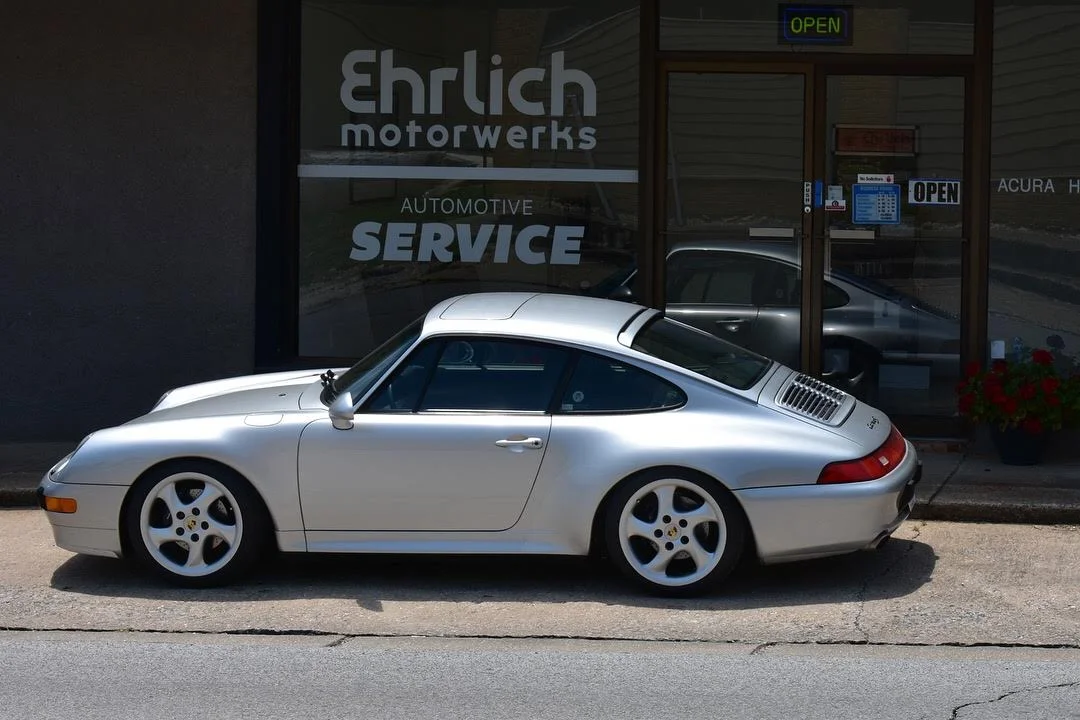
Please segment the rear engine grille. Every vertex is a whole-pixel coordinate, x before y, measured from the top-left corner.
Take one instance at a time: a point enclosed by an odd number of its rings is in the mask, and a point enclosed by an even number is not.
[[[797,374],[781,392],[777,400],[778,405],[789,409],[799,414],[827,423],[832,421],[849,396],[845,393],[822,381],[804,374]]]

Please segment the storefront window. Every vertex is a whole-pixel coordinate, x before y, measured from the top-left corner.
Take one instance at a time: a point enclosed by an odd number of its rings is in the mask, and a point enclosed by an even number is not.
[[[1010,357],[1031,347],[1053,347],[1066,370],[1080,361],[1080,128],[1073,115],[1080,107],[1080,48],[1075,41],[1080,34],[1080,6],[1073,2],[1011,2],[1000,2],[995,10],[989,302],[988,335]]]
[[[526,290],[587,293],[634,264],[637,241],[638,75],[639,15],[636,2],[412,2],[378,5],[340,0],[302,4],[300,158],[298,345],[301,356],[353,357],[363,354],[438,301],[465,292]]]
[[[836,52],[911,54],[969,54],[973,52],[973,0],[848,0],[844,2],[781,2],[777,0],[731,0],[709,3],[698,0],[660,0],[660,50]]]

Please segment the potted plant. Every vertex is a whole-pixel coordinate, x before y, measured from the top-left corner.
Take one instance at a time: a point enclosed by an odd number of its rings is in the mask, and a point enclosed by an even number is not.
[[[1046,438],[1050,432],[1075,425],[1080,407],[1080,375],[1063,376],[1056,367],[1054,355],[1046,349],[1033,349],[1029,356],[1018,361],[996,360],[985,370],[976,362],[966,368],[965,377],[957,385],[959,412],[977,422],[986,422],[989,426],[992,440],[1002,462],[1011,465],[1031,465],[1040,462]]]

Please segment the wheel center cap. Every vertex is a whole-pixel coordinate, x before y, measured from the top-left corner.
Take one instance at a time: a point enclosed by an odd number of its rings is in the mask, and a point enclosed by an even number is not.
[[[185,523],[188,530],[194,530],[197,526],[197,520],[193,517],[188,519],[186,523]]]
[[[673,525],[668,529],[667,533],[668,537],[675,538],[679,533],[678,527]]]

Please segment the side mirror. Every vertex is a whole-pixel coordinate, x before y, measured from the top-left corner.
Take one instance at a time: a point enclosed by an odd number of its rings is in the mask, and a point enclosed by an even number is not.
[[[633,294],[630,288],[625,285],[621,285],[612,290],[608,295],[608,299],[623,301],[633,301]]]
[[[329,409],[329,414],[333,427],[338,430],[349,430],[353,428],[354,422],[353,400],[350,392],[344,392],[334,400]]]

